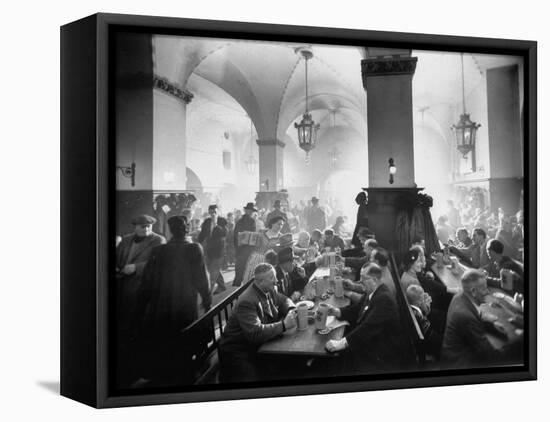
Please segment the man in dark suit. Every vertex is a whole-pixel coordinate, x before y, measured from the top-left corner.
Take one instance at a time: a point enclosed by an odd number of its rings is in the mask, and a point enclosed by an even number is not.
[[[307,230],[310,234],[316,229],[323,231],[327,226],[327,217],[325,211],[319,205],[319,199],[315,197],[311,197],[311,206],[307,212]]]
[[[235,264],[235,278],[233,282],[233,286],[240,286],[242,282],[243,277],[247,262],[255,247],[250,245],[239,244],[239,233],[246,232],[256,232],[256,223],[252,216],[257,210],[252,202],[249,202],[244,208],[245,214],[236,222],[233,234],[233,240],[236,253]]]
[[[201,231],[196,241],[201,244],[206,255],[206,261],[211,280],[210,281],[213,289],[216,285],[219,291],[225,290],[225,285],[221,271],[223,264],[223,254],[218,257],[217,251],[213,254],[210,252],[217,250],[220,237],[220,229],[218,226],[218,206],[215,204],[211,204],[208,208],[209,217],[204,220],[201,226]],[[226,232],[225,229],[221,230]]]
[[[513,291],[523,293],[524,289],[524,269],[523,264],[504,254],[505,250],[504,244],[498,240],[492,239],[487,242],[486,250],[491,263],[484,267],[489,276],[487,280],[489,286],[493,287],[502,288],[500,271],[503,269],[512,271],[513,281]]]
[[[279,292],[290,298],[294,301],[296,301],[301,297],[301,292],[307,283],[308,281],[305,269],[295,264],[294,260],[299,257],[294,255],[292,247],[285,247],[278,252],[278,263],[276,267],[277,286]]]
[[[133,365],[132,360],[134,355],[132,350],[135,346],[137,328],[134,323],[133,318],[135,314],[137,302],[137,293],[141,283],[144,269],[154,247],[165,243],[165,238],[153,232],[152,227],[156,220],[148,215],[141,215],[133,218],[134,233],[124,236],[116,248],[116,311],[114,320],[116,329],[117,365],[117,385],[126,387],[132,382],[135,375],[132,371]]]
[[[484,320],[479,308],[488,292],[485,272],[478,270],[468,270],[463,275],[461,280],[463,291],[459,293],[453,298],[449,307],[441,354],[442,364],[447,367],[458,368],[484,367],[490,364],[500,363],[505,356],[506,351],[494,348],[487,338],[487,324]]]
[[[327,342],[326,347],[329,352],[336,352],[346,350],[351,362],[351,372],[356,374],[383,371],[392,371],[403,369],[411,360],[404,342],[405,336],[401,327],[396,299],[382,280],[382,270],[378,265],[373,263],[365,271],[365,283],[367,292],[359,302],[342,308],[330,307],[329,314],[351,323],[351,330],[341,340],[331,340]]]
[[[262,263],[255,268],[253,281],[247,290],[240,296],[225,328],[219,343],[220,375],[220,382],[232,382],[257,381],[261,379],[261,373],[257,363],[257,349],[264,343],[271,339],[296,326],[296,316],[293,311],[289,312],[294,306],[293,302],[285,296],[275,291],[274,287],[277,281],[275,270],[271,264]]]
[[[208,277],[202,247],[196,243],[191,243],[186,240],[188,229],[187,219],[183,216],[173,216],[167,221],[172,237],[169,242],[154,249],[143,273],[143,279],[137,295],[138,299],[135,319],[143,326],[142,337],[143,361],[140,366],[144,372],[142,375],[151,380],[156,386],[177,385],[190,380],[192,376],[189,370],[191,357],[180,340],[180,332],[198,318],[198,295],[200,294],[204,311],[209,310],[212,301]]]
[[[209,205],[208,210],[209,217],[204,220],[201,226],[201,230],[198,238],[198,242],[202,245],[204,250],[207,246],[207,243],[212,234],[213,230],[217,224],[218,210],[217,205],[213,204],[214,205]]]

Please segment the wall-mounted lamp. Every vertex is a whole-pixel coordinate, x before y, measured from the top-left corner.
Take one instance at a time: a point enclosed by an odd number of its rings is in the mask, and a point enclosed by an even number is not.
[[[269,191],[269,179],[267,179],[260,184],[264,186],[265,186],[266,191]]]
[[[392,184],[394,183],[394,176],[396,173],[397,169],[394,163],[394,162],[393,158],[389,158],[389,183]]]
[[[131,165],[132,166],[127,167],[123,166],[117,166],[116,169],[121,171],[121,173],[124,177],[132,179],[131,180],[131,186],[134,187],[135,185],[135,181],[136,165],[133,161]]]

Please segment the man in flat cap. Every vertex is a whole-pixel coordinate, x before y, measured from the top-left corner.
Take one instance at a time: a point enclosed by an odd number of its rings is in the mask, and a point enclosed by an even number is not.
[[[116,249],[116,320],[117,334],[120,347],[124,350],[129,347],[135,336],[135,326],[132,321],[135,311],[138,287],[140,287],[143,271],[154,247],[166,243],[165,238],[153,232],[152,227],[156,219],[147,215],[139,215],[131,221],[134,226],[134,233],[124,236]],[[124,363],[127,352],[121,351],[120,358],[120,370],[124,371]],[[120,377],[125,379],[128,374],[124,374]]]

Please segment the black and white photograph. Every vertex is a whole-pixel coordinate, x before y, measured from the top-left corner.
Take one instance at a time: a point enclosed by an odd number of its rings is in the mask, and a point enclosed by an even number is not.
[[[527,245],[524,241],[525,62],[521,56],[463,51],[442,51],[362,45],[344,45],[185,36],[120,29],[112,35],[114,91],[114,140],[116,149],[116,223],[116,257],[109,291],[114,304],[109,327],[113,330],[111,387],[122,394],[210,385],[221,389],[348,378],[447,370],[525,367],[526,294],[536,281],[524,277]]]
[[[212,0],[197,2],[111,0],[42,2],[29,0],[3,4],[2,187],[2,282],[1,327],[2,421],[135,421],[342,422],[346,420],[448,422],[541,420],[548,413],[550,314],[545,259],[549,252],[550,167],[544,162],[549,155],[550,32],[543,2],[418,1],[355,2]]]

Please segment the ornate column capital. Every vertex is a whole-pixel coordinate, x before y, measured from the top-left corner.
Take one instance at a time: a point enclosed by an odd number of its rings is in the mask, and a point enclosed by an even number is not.
[[[258,139],[256,142],[258,146],[278,146],[282,148],[284,148],[286,144],[282,141],[278,139]]]
[[[417,57],[412,57],[395,56],[387,58],[370,58],[361,60],[361,68],[364,88],[366,88],[366,81],[367,77],[384,76],[395,75],[414,74],[417,62]]]
[[[173,83],[164,78],[154,75],[153,82],[153,87],[162,91],[182,101],[186,104],[189,104],[194,97],[192,93],[185,89],[177,86]]]

